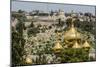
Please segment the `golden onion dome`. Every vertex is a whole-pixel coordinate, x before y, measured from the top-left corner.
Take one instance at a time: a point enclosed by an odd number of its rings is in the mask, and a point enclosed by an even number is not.
[[[68,48],[68,45],[65,45],[64,48]]]
[[[90,48],[91,47],[89,43],[86,41],[85,42],[83,45],[83,48]]]
[[[67,30],[64,36],[65,41],[66,40],[75,39],[80,39],[81,37],[80,33],[78,32],[77,31],[74,26],[73,23],[71,27],[68,31]]]
[[[62,44],[61,46],[59,42],[57,42],[54,47],[53,49],[54,51],[63,49]]]
[[[73,44],[72,48],[81,48],[81,47],[77,42],[77,40],[74,45]]]
[[[28,57],[26,59],[26,63],[28,64],[32,64],[32,59]]]

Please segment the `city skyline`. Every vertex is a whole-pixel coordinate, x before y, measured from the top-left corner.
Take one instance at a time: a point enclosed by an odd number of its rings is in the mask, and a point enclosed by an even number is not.
[[[42,2],[44,3],[40,2],[29,2],[23,1],[25,2],[21,1],[12,1],[12,4],[11,9],[12,7],[11,11],[18,11],[19,9],[29,12],[35,10],[39,10],[43,11],[48,12],[52,10],[53,11],[59,10],[60,9],[67,13],[71,12],[73,10],[75,12],[79,13],[80,12],[84,13],[88,12],[93,14],[94,16],[95,14],[95,6],[91,5],[92,6],[88,5],[81,5],[69,4],[65,4],[51,3],[46,3]]]

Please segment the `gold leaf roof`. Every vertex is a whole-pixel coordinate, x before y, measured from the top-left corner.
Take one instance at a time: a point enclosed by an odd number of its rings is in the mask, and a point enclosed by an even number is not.
[[[59,42],[57,42],[54,47],[53,49],[56,50],[63,49],[62,44],[61,46]]]
[[[68,31],[67,30],[64,36],[65,40],[76,39],[80,39],[81,37],[80,33],[78,32],[77,31],[74,26],[73,23],[71,27]]]
[[[64,48],[68,48],[68,45],[65,45]]]
[[[83,45],[84,48],[90,48],[91,47],[89,43],[86,41],[85,42]]]
[[[81,48],[81,47],[77,42],[77,40],[74,45],[73,44],[72,48]]]

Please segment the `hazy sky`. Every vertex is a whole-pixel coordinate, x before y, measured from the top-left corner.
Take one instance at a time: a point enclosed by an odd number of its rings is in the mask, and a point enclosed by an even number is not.
[[[84,12],[82,13],[87,12],[89,12],[93,14],[94,16],[95,14],[95,6],[79,5],[65,4],[61,4],[49,3],[45,3],[31,2],[26,2],[16,1],[12,1],[12,7],[11,5],[12,9],[10,10],[15,11],[16,11],[20,9],[24,10],[30,12],[28,11],[37,10],[48,11],[55,10],[53,11],[61,9],[65,12],[71,12],[72,9],[74,12]]]

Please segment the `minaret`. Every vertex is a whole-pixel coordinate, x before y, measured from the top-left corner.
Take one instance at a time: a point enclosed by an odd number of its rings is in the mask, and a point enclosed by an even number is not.
[[[71,10],[71,18],[73,16],[74,12],[75,11]]]

